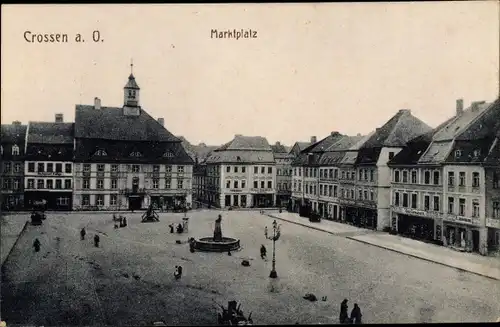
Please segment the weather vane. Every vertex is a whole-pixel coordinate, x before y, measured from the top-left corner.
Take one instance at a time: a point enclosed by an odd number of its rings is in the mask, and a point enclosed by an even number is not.
[[[133,58],[131,58],[131,63],[130,64],[131,70],[131,74],[133,74]]]

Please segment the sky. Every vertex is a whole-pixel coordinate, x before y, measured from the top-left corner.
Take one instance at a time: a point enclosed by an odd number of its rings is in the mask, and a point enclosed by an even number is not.
[[[54,121],[54,113],[64,113],[64,121],[74,121],[75,104],[93,104],[94,97],[100,97],[103,106],[123,106],[123,91],[133,62],[133,73],[141,89],[140,104],[152,117],[164,117],[166,128],[175,135],[181,135],[194,144],[220,145],[229,141],[237,134],[266,137],[271,144],[277,141],[289,145],[317,136],[319,140],[334,131],[349,135],[367,134],[383,124],[401,109],[410,109],[413,115],[434,127],[454,115],[456,99],[463,98],[466,107],[473,101],[494,101],[499,95],[499,3],[495,1],[462,1],[464,2],[392,3],[352,3],[177,5],[154,4],[36,5],[2,5],[1,27],[1,122]],[[68,35],[68,43],[27,43],[24,36],[26,31],[36,34],[63,33]],[[240,29],[256,31],[256,38],[211,38],[213,28],[219,31]],[[92,33],[99,30],[100,42],[92,42]],[[75,42],[76,33],[82,34],[85,42]]]

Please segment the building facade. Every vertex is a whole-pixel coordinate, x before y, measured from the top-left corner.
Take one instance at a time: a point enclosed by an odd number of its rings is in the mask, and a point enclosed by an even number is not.
[[[75,167],[74,210],[135,210],[144,209],[151,205],[167,210],[177,208],[190,207],[192,202],[192,191],[193,161],[186,152],[179,139],[166,130],[162,117],[155,121],[139,104],[140,89],[132,73],[124,89],[124,103],[122,107],[102,107],[100,99],[95,98],[94,105],[77,105],[75,111]]]
[[[429,133],[413,140],[390,163],[392,170],[392,198],[391,209],[392,229],[415,238],[445,245],[464,251],[469,251],[487,254],[489,243],[490,248],[496,248],[496,229],[487,227],[487,212],[493,213],[495,195],[494,178],[498,164],[493,161],[496,135],[500,118],[498,103],[488,104],[481,102],[474,102],[467,110],[463,110],[463,100],[458,99],[455,116],[445,122]],[[489,201],[487,194],[493,195]],[[489,159],[492,164],[485,164]]]
[[[24,197],[26,209],[32,208],[34,204],[44,203],[46,208],[50,210],[71,210],[72,206],[73,182],[73,158],[74,136],[74,123],[63,123],[63,114],[56,114],[55,123],[43,122],[28,122],[25,154],[24,177],[25,196]]]
[[[276,205],[276,164],[272,149],[265,138],[236,135],[232,141],[213,151],[204,164],[204,168],[197,169],[197,185],[200,189],[200,198],[211,206],[222,208],[231,207],[271,207]]]
[[[291,196],[292,182],[292,168],[291,164],[294,157],[284,146],[279,143],[281,142],[277,142],[271,146],[274,156],[276,167],[276,205],[279,207],[288,207]]]
[[[26,135],[27,125],[22,125],[20,122],[16,121],[9,125],[1,125],[1,141],[0,149],[2,165],[1,170],[1,209],[6,211],[23,209],[24,205],[24,160]]]

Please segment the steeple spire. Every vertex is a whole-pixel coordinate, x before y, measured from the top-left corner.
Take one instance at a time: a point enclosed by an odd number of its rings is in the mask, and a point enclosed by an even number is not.
[[[130,63],[131,71],[131,75],[133,75],[133,58],[131,58],[131,65]]]

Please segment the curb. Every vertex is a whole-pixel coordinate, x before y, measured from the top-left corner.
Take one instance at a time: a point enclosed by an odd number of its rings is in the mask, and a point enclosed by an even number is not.
[[[15,241],[9,251],[5,258],[1,264],[1,267],[3,267],[5,263],[6,262],[7,262],[9,257],[13,251],[22,235],[25,231],[29,223],[30,222],[26,221],[23,227],[17,237]]]
[[[485,274],[465,269],[461,268],[448,264],[423,257],[411,254],[385,246],[376,244],[362,240],[356,238],[351,236],[342,236],[345,238],[354,241],[373,246],[387,250],[404,255],[426,261],[430,262],[451,268],[461,271],[470,273],[484,277],[494,280],[500,280],[500,278],[495,277]],[[292,221],[266,214],[267,216],[294,224],[324,232],[332,235],[341,236],[337,234],[314,226],[307,225],[297,222]]]
[[[494,277],[489,275],[458,267],[445,263],[431,259],[411,254],[398,250],[385,246],[376,244],[362,240],[349,236],[345,238],[365,244],[373,246],[401,254],[411,257],[430,262],[451,268],[456,269],[463,272],[467,272],[494,280],[500,280],[500,278]]]

